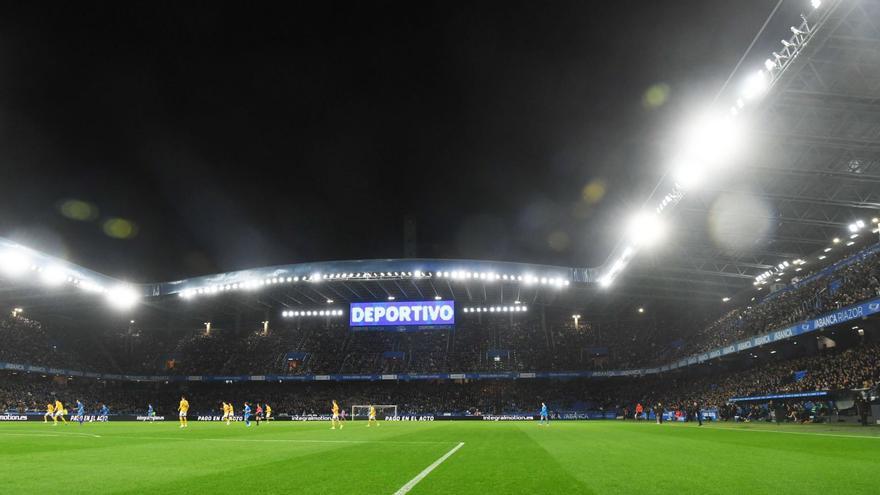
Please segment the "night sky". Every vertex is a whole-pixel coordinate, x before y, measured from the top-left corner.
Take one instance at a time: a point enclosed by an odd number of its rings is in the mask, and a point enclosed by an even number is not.
[[[150,2],[93,5],[71,1],[62,7],[25,2],[0,14],[0,234],[108,274],[142,283],[256,266],[318,260],[402,257],[405,216],[415,218],[420,257],[482,258],[579,266],[602,264],[621,233],[619,221],[638,207],[661,176],[677,122],[713,97],[776,2],[769,1],[533,2],[429,2],[288,3],[279,10],[253,2],[223,9],[210,1],[188,6]],[[801,4],[787,6],[783,19],[794,19]]]

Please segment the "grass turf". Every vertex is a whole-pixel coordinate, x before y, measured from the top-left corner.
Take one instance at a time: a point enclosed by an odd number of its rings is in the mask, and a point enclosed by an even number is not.
[[[618,421],[556,422],[546,428],[531,422],[474,422],[384,423],[378,428],[366,428],[364,422],[350,423],[342,430],[331,431],[326,423],[275,422],[250,427],[191,421],[188,429],[180,430],[175,422],[48,425],[41,423],[0,423],[0,493],[183,493],[392,494],[460,442],[466,444],[418,483],[410,494],[427,494],[660,493],[774,493],[878,493],[880,466],[880,429],[843,426],[712,425],[700,428],[690,424],[659,425]]]

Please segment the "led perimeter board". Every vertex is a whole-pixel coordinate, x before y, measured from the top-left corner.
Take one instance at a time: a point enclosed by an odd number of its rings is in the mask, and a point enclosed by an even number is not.
[[[401,327],[421,327],[452,326],[455,322],[455,312],[454,301],[450,300],[402,301],[355,303],[350,303],[349,313],[350,325],[353,329],[391,329]]]

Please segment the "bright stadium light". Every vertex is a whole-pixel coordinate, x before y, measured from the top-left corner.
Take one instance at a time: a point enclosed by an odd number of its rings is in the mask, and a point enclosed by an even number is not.
[[[662,221],[656,213],[648,212],[643,212],[638,214],[629,222],[628,233],[630,239],[634,244],[646,246],[650,246],[654,245],[661,240],[665,233],[665,229]]]
[[[691,159],[683,158],[678,158],[672,172],[672,176],[676,184],[683,189],[691,189],[702,182],[704,171],[699,164]]]
[[[762,70],[760,70],[755,72],[746,78],[743,85],[742,92],[743,96],[747,99],[754,99],[759,97],[767,91],[769,87],[769,82],[766,73]]]
[[[729,158],[739,146],[742,130],[737,121],[726,116],[714,114],[707,114],[697,119],[686,133],[684,147],[686,155],[709,165],[714,165]]]
[[[50,286],[56,286],[62,284],[67,278],[65,271],[59,266],[52,265],[41,271],[41,278],[44,283]]]
[[[25,253],[17,249],[11,248],[0,253],[0,271],[11,277],[17,277],[26,272],[31,264],[31,260]]]
[[[126,285],[119,285],[107,291],[106,296],[109,303],[117,309],[128,309],[135,305],[140,297],[137,291],[133,287]]]
[[[821,0],[811,0],[811,5],[814,9],[818,9],[821,5]]]

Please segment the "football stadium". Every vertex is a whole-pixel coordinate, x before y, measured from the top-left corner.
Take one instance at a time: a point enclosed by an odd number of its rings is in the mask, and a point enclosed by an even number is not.
[[[5,20],[4,79],[0,221],[0,493],[252,493],[353,494],[880,493],[880,0],[783,0],[770,2],[597,5],[586,3],[329,5],[262,13],[195,7],[24,6]]]

